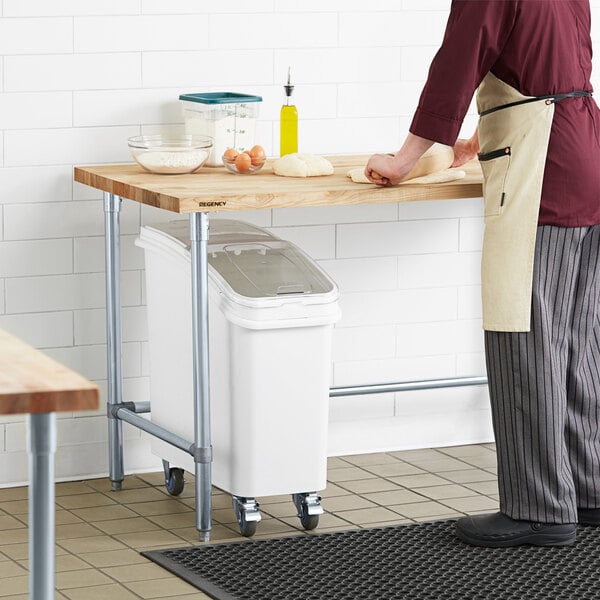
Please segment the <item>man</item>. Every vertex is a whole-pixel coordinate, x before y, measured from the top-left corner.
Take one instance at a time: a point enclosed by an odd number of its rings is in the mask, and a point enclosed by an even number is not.
[[[600,111],[591,96],[591,20],[589,0],[454,0],[442,46],[434,60],[406,141],[395,156],[373,155],[365,170],[372,182],[390,186],[402,180],[433,141],[455,147],[455,167],[478,154],[484,175],[485,231],[482,258],[482,293],[486,362],[497,452],[500,513],[458,518],[457,536],[468,543],[485,546],[562,545],[574,543],[577,523],[600,526]],[[477,133],[471,140],[456,140],[475,89],[480,120]]]

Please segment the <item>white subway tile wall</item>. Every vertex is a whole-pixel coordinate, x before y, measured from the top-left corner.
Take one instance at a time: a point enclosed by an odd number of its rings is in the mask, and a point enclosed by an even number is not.
[[[300,149],[319,154],[395,151],[405,136],[430,64],[444,30],[451,0],[379,0],[367,6],[364,0],[306,0],[300,4],[284,0],[230,0],[220,5],[192,0],[0,0],[0,325],[97,382],[106,400],[104,256],[101,192],[72,182],[73,165],[130,161],[126,137],[184,126],[178,95],[184,92],[227,90],[262,95],[257,140],[274,156],[279,146],[278,117],[288,65],[291,69],[300,119]],[[216,215],[247,220],[299,245],[339,283],[343,316],[333,331],[333,386],[483,374],[479,266],[483,224],[481,199],[339,207],[303,208]],[[438,432],[440,444],[487,440],[490,434],[485,387],[353,396],[331,400],[332,453],[378,449],[434,442],[426,430]],[[170,220],[178,216],[127,201],[121,206],[124,400],[148,400],[149,372],[143,252],[133,244],[141,225]],[[63,479],[107,473],[106,420],[103,410],[60,416],[57,473]],[[0,486],[26,481],[25,417],[0,417]],[[160,467],[160,461],[149,453],[148,436],[126,425],[126,466],[129,472]],[[600,42],[600,0],[592,0],[595,50]],[[463,135],[469,135],[477,122],[473,105],[463,125]],[[445,420],[465,423],[464,435],[446,431]],[[367,433],[353,446],[359,424],[368,422]],[[393,436],[406,431],[411,424],[410,441]]]

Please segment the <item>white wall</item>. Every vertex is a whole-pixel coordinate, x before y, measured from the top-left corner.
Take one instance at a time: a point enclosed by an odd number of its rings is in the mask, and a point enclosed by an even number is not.
[[[99,383],[105,400],[105,367],[103,217],[100,192],[72,183],[72,165],[129,161],[126,137],[182,124],[178,97],[181,92],[224,90],[263,95],[257,140],[273,156],[278,148],[278,115],[287,68],[291,66],[300,118],[300,149],[317,154],[360,153],[396,150],[405,134],[431,59],[440,40],[449,9],[450,0],[306,0],[300,4],[286,0],[203,2],[196,0],[3,0],[0,6],[0,325]],[[334,385],[345,385],[484,373],[480,325],[478,260],[482,229],[480,200],[279,210],[237,214],[299,244],[337,280],[342,291],[343,318],[334,332]],[[373,449],[413,447],[491,439],[485,388],[464,389],[336,399],[331,404],[332,454]],[[122,212],[124,381],[125,401],[144,401],[148,394],[147,330],[145,325],[143,256],[133,243],[140,225],[172,216],[125,201]],[[106,421],[104,407],[96,413],[60,415],[57,475],[64,478],[106,473]],[[0,484],[26,481],[25,419],[21,416],[0,419]],[[159,467],[159,461],[148,452],[148,439],[126,425],[126,471]],[[469,135],[476,120],[471,112],[463,132]],[[600,0],[592,0],[596,16],[600,13]],[[600,41],[600,28],[595,24],[595,39]]]

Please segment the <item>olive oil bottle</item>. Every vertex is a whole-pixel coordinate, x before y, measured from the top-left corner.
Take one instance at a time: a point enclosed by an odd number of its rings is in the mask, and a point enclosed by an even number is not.
[[[280,116],[280,156],[298,152],[298,112],[296,106],[290,103],[291,97],[294,87],[290,81],[290,70],[288,67],[288,74],[287,85],[284,85],[286,100],[285,104],[281,107]]]

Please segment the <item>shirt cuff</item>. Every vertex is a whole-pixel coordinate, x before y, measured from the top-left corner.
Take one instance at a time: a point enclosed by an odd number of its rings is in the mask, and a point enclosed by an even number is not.
[[[439,115],[429,113],[418,107],[409,130],[413,134],[423,138],[449,146],[454,146],[458,137],[462,124],[460,121]]]

